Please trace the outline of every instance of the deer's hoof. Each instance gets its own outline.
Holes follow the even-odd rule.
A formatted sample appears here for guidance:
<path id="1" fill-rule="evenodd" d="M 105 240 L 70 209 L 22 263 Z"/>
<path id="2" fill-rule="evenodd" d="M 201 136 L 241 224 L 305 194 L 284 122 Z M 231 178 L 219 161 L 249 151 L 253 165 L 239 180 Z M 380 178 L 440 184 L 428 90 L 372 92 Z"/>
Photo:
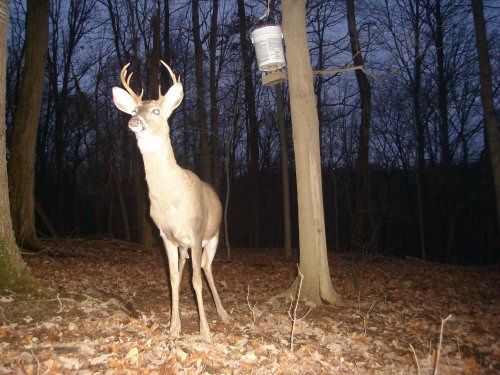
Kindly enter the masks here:
<path id="1" fill-rule="evenodd" d="M 230 323 L 232 320 L 231 316 L 225 311 L 222 311 L 219 315 L 223 323 Z"/>
<path id="2" fill-rule="evenodd" d="M 170 336 L 173 338 L 178 338 L 180 336 L 180 332 L 181 328 L 180 325 L 174 324 L 175 325 L 171 325 L 169 332 L 170 332 Z"/>

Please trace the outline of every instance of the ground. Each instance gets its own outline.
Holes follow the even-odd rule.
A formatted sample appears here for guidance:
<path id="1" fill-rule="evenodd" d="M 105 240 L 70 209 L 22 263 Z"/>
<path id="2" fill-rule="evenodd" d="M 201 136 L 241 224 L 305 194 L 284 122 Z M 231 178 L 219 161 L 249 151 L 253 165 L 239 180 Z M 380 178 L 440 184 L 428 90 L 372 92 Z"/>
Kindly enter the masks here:
<path id="1" fill-rule="evenodd" d="M 344 306 L 313 306 L 273 297 L 286 290 L 297 275 L 297 265 L 284 261 L 282 249 L 232 249 L 232 260 L 226 260 L 222 249 L 214 260 L 213 271 L 220 295 L 233 321 L 226 325 L 219 320 L 206 283 L 204 287 L 205 306 L 212 333 L 211 343 L 198 339 L 198 317 L 189 272 L 184 273 L 180 304 L 183 335 L 176 339 L 169 338 L 170 296 L 161 250 L 111 240 L 44 241 L 48 249 L 41 254 L 23 254 L 33 272 L 50 292 L 29 296 L 2 291 L 0 295 L 0 374 L 318 374 L 432 374 L 436 366 L 439 374 L 500 374 L 499 267 L 470 267 L 441 265 L 410 259 L 403 260 L 378 257 L 360 260 L 349 254 L 329 254 L 333 285 L 343 298 Z"/>

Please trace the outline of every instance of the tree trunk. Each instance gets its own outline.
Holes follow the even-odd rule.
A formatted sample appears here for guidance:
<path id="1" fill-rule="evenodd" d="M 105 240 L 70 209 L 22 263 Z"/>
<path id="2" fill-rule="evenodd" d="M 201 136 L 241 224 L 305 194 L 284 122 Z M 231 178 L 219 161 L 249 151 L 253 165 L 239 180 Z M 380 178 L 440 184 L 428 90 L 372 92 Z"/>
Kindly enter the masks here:
<path id="1" fill-rule="evenodd" d="M 474 20 L 476 39 L 476 46 L 478 54 L 480 72 L 481 94 L 481 100 L 483 108 L 486 133 L 487 144 L 489 151 L 491 166 L 493 173 L 493 178 L 495 189 L 497 209 L 497 223 L 500 235 L 500 144 L 499 125 L 497 122 L 493 98 L 491 65 L 489 56 L 483 4 L 483 0 L 472 0 L 472 7 Z"/>
<path id="2" fill-rule="evenodd" d="M 290 200 L 289 172 L 288 167 L 288 152 L 286 128 L 285 120 L 282 83 L 275 86 L 275 90 L 277 106 L 277 115 L 279 131 L 281 161 L 282 183 L 283 205 L 284 242 L 285 258 L 291 260 L 293 256 L 291 246 L 291 223 Z M 274 22 L 275 4 L 276 0 L 271 0 L 270 5 L 270 12 L 269 16 Z"/>
<path id="3" fill-rule="evenodd" d="M 371 88 L 365 72 L 356 69 L 356 77 L 361 99 L 361 121 L 359 130 L 358 149 L 358 153 L 355 165 L 354 211 L 353 232 L 353 249 L 358 252 L 367 251 L 366 247 L 368 243 L 369 227 L 369 214 L 369 139 L 371 109 Z M 364 65 L 356 24 L 354 0 L 346 0 L 348 26 L 350 38 L 352 56 L 356 66 Z"/>
<path id="4" fill-rule="evenodd" d="M 291 238 L 291 221 L 290 198 L 289 176 L 288 163 L 288 151 L 285 120 L 282 87 L 279 83 L 276 87 L 277 113 L 279 130 L 281 165 L 282 184 L 283 202 L 283 213 L 284 235 L 284 246 L 286 259 L 292 259 Z"/>
<path id="5" fill-rule="evenodd" d="M 199 11 L 199 0 L 192 0 L 192 16 L 193 34 L 195 54 L 195 69 L 197 96 L 197 104 L 198 124 L 200 137 L 201 153 L 201 171 L 202 179 L 208 183 L 212 184 L 209 141 L 205 103 L 205 91 L 203 67 L 203 49 L 200 34 Z"/>
<path id="6" fill-rule="evenodd" d="M 26 38 L 24 67 L 22 75 L 19 96 L 15 115 L 10 150 L 11 154 L 8 166 L 10 189 L 10 200 L 13 225 L 18 245 L 33 250 L 40 250 L 42 246 L 38 240 L 35 225 L 35 155 L 38 127 L 44 84 L 44 77 L 48 40 L 49 0 L 43 0 L 37 1 L 27 0 Z"/>
<path id="7" fill-rule="evenodd" d="M 170 19 L 169 0 L 164 0 L 164 7 L 163 11 L 164 17 L 163 40 L 163 51 L 162 55 L 164 61 L 171 65 L 170 56 Z M 162 68 L 161 73 L 161 81 L 165 87 L 169 86 L 164 84 L 170 80 L 168 72 Z"/>
<path id="8" fill-rule="evenodd" d="M 323 206 L 319 136 L 319 124 L 313 84 L 312 70 L 307 42 L 305 2 L 300 0 L 283 0 L 283 30 L 286 43 L 286 57 L 288 64 L 290 99 L 297 182 L 300 255 L 300 269 L 304 276 L 301 295 L 301 299 L 311 301 L 319 305 L 323 301 L 336 304 L 342 303 L 340 297 L 334 290 L 330 276 L 327 255 Z"/>
<path id="9" fill-rule="evenodd" d="M 139 241 L 142 245 L 149 246 L 153 246 L 155 242 L 153 234 L 153 228 L 149 213 L 149 198 L 148 198 L 146 182 L 144 178 L 137 182 L 138 195 L 139 203 L 138 201 L 139 229 Z M 149 91 L 148 95 L 150 99 L 156 99 L 159 94 L 158 67 L 159 69 L 160 51 L 160 10 L 159 7 L 152 18 L 153 42 L 153 48 L 152 48 L 149 60 L 149 82 L 148 87 Z M 143 165 L 141 162 L 141 175 L 144 176 Z"/>
<path id="10" fill-rule="evenodd" d="M 18 247 L 16 244 L 10 213 L 10 209 L 6 157 L 6 133 L 5 110 L 6 71 L 7 53 L 7 36 L 9 13 L 8 0 L 0 0 L 0 289 L 6 288 L 20 290 L 28 290 L 37 288 L 37 282 L 22 258 Z"/>
<path id="11" fill-rule="evenodd" d="M 220 192 L 219 163 L 220 159 L 219 140 L 219 124 L 217 95 L 218 87 L 218 78 L 216 73 L 217 61 L 216 57 L 217 47 L 218 13 L 219 6 L 218 4 L 218 0 L 213 0 L 211 22 L 210 37 L 209 35 L 210 75 L 209 87 L 210 95 L 210 125 L 211 129 L 212 161 L 211 165 L 212 169 L 212 183 L 215 190 L 219 195 Z"/>
<path id="12" fill-rule="evenodd" d="M 420 1 L 416 0 L 415 7 L 413 23 L 414 33 L 414 41 L 415 41 L 413 58 L 414 62 L 414 76 L 412 88 L 412 94 L 414 121 L 415 122 L 417 147 L 416 172 L 417 198 L 419 228 L 420 250 L 422 259 L 426 260 L 426 234 L 425 225 L 426 221 L 427 189 L 427 185 L 425 173 L 425 125 L 422 119 L 421 103 L 420 102 L 422 74 L 422 67 L 424 56 L 424 52 L 420 49 L 421 27 L 421 16 Z"/>
<path id="13" fill-rule="evenodd" d="M 249 239 L 253 246 L 259 246 L 260 242 L 260 205 L 261 199 L 259 179 L 259 131 L 256 113 L 255 96 L 255 91 L 253 83 L 253 77 L 250 54 L 250 48 L 247 37 L 248 30 L 246 22 L 246 18 L 244 0 L 238 0 L 238 11 L 239 25 L 240 43 L 243 61 L 243 71 L 245 86 L 245 95 L 246 111 L 249 130 L 247 136 L 247 141 L 249 156 L 248 170 L 251 187 L 251 193 L 249 205 L 250 209 L 249 216 L 248 230 L 250 238 Z"/>

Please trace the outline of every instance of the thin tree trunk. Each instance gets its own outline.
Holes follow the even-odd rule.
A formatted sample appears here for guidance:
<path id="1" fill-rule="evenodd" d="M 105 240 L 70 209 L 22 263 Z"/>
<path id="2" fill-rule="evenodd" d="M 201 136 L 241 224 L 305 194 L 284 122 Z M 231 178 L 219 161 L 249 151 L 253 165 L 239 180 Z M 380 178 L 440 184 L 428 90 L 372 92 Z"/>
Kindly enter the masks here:
<path id="1" fill-rule="evenodd" d="M 421 35 L 420 30 L 421 26 L 420 7 L 420 0 L 415 0 L 414 21 L 414 39 L 415 43 L 414 48 L 414 78 L 412 92 L 414 119 L 417 137 L 417 151 L 416 174 L 418 214 L 420 245 L 421 259 L 426 260 L 426 237 L 425 222 L 426 224 L 427 185 L 425 173 L 425 125 L 422 120 L 421 103 L 420 103 L 422 72 L 422 66 L 424 55 L 420 47 L 420 41 Z"/>
<path id="2" fill-rule="evenodd" d="M 497 218 L 498 232 L 500 235 L 500 144 L 499 125 L 496 118 L 493 96 L 492 83 L 492 73 L 489 55 L 486 28 L 484 17 L 484 9 L 482 0 L 472 0 L 472 7 L 474 20 L 476 39 L 476 46 L 478 54 L 480 72 L 481 92 L 481 100 L 483 108 L 487 143 L 488 147 L 495 189 L 497 212 Z"/>
<path id="3" fill-rule="evenodd" d="M 278 121 L 280 145 L 281 164 L 283 203 L 283 213 L 284 235 L 284 246 L 286 259 L 292 259 L 291 238 L 291 227 L 290 192 L 289 181 L 288 158 L 288 151 L 286 129 L 283 98 L 281 83 L 276 86 L 277 113 Z"/>
<path id="4" fill-rule="evenodd" d="M 48 43 L 49 0 L 44 0 L 37 1 L 27 0 L 26 39 L 24 67 L 21 80 L 20 93 L 16 110 L 11 141 L 9 166 L 10 198 L 13 226 L 19 246 L 34 250 L 40 250 L 42 246 L 38 240 L 35 225 L 35 153 L 37 141 L 37 136 L 44 85 L 44 76 Z"/>
<path id="5" fill-rule="evenodd" d="M 160 51 L 160 10 L 159 7 L 152 18 L 153 42 L 153 47 L 150 55 L 149 64 L 149 82 L 148 86 L 150 99 L 156 99 L 159 94 L 158 67 L 159 69 Z M 149 201 L 145 179 L 141 179 L 137 184 L 143 185 L 139 187 L 142 198 L 140 203 L 139 201 L 139 219 L 141 220 L 139 223 L 140 230 L 139 237 L 139 241 L 142 245 L 149 246 L 153 246 L 154 244 L 153 228 L 149 213 Z M 140 169 L 143 169 L 142 164 Z"/>
<path id="6" fill-rule="evenodd" d="M 210 99 L 210 117 L 212 156 L 212 161 L 211 165 L 212 169 L 212 183 L 214 188 L 218 194 L 220 193 L 219 164 L 220 160 L 219 139 L 219 124 L 217 95 L 218 87 L 218 78 L 216 74 L 217 61 L 216 57 L 217 47 L 218 13 L 219 5 L 217 0 L 212 0 L 212 7 L 211 26 L 209 39 L 210 69 L 210 79 L 209 83 Z"/>
<path id="7" fill-rule="evenodd" d="M 197 95 L 197 104 L 198 124 L 200 137 L 201 153 L 201 173 L 203 180 L 211 184 L 213 180 L 211 173 L 210 153 L 206 111 L 205 104 L 205 91 L 203 67 L 203 49 L 200 34 L 199 11 L 199 0 L 192 0 L 192 16 L 193 34 L 195 54 L 195 71 Z"/>
<path id="8" fill-rule="evenodd" d="M 330 276 L 327 255 L 322 191 L 319 134 L 319 124 L 313 84 L 312 70 L 307 42 L 305 2 L 294 0 L 283 0 L 283 30 L 287 47 L 286 52 L 286 57 L 288 64 L 290 99 L 296 168 L 300 243 L 300 270 L 304 276 L 302 287 L 301 298 L 319 304 L 323 301 L 336 304 L 342 303 L 340 297 L 334 290 Z M 297 278 L 292 288 L 298 283 Z"/>
<path id="9" fill-rule="evenodd" d="M 170 64 L 171 64 L 170 57 L 170 21 L 169 4 L 169 0 L 164 0 L 164 12 L 163 10 L 164 18 L 163 41 L 163 60 Z M 162 82 L 166 83 L 170 79 L 167 71 L 162 70 Z"/>
<path id="10" fill-rule="evenodd" d="M 283 206 L 284 243 L 285 255 L 286 259 L 291 260 L 293 256 L 291 246 L 291 223 L 290 200 L 289 172 L 288 167 L 288 151 L 285 119 L 282 84 L 275 85 L 275 91 L 277 106 L 277 113 L 279 133 L 281 162 L 282 182 Z M 270 12 L 269 17 L 274 21 L 275 5 L 275 0 L 271 0 L 270 5 Z"/>
<path id="11" fill-rule="evenodd" d="M 360 252 L 366 250 L 368 238 L 369 186 L 369 138 L 371 107 L 371 88 L 365 72 L 356 69 L 356 77 L 361 98 L 361 121 L 359 130 L 358 147 L 358 153 L 355 165 L 354 213 L 353 244 L 354 250 Z M 348 25 L 352 54 L 355 66 L 364 65 L 356 22 L 354 4 L 354 0 L 346 0 Z"/>
<path id="12" fill-rule="evenodd" d="M 250 47 L 247 38 L 248 29 L 247 28 L 244 0 L 238 0 L 238 11 L 239 25 L 240 43 L 243 60 L 243 71 L 245 86 L 245 96 L 246 110 L 249 130 L 247 136 L 247 141 L 249 156 L 248 170 L 251 187 L 250 207 L 248 231 L 250 236 L 250 240 L 253 246 L 259 246 L 260 242 L 260 203 L 259 164 L 259 131 L 256 113 L 255 96 L 255 91 L 253 83 L 253 78 L 250 55 Z"/>

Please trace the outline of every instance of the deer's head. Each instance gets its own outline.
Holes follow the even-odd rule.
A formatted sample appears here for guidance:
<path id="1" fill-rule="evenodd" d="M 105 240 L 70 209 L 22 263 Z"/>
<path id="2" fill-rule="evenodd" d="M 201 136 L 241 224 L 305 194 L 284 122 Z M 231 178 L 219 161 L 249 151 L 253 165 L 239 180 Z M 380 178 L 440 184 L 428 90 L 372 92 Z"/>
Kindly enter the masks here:
<path id="1" fill-rule="evenodd" d="M 135 133 L 138 140 L 144 144 L 152 143 L 156 143 L 155 140 L 164 139 L 168 136 L 169 128 L 167 121 L 171 114 L 180 104 L 183 98 L 183 87 L 180 81 L 174 74 L 169 66 L 164 62 L 160 60 L 168 71 L 173 81 L 173 84 L 164 96 L 161 93 L 161 89 L 159 86 L 159 98 L 155 100 L 142 101 L 143 89 L 140 95 L 135 94 L 130 85 L 130 81 L 133 73 L 127 74 L 127 69 L 130 64 L 125 65 L 121 71 L 120 77 L 125 90 L 119 87 L 113 87 L 113 101 L 118 109 L 132 116 L 128 123 L 129 128 Z"/>

